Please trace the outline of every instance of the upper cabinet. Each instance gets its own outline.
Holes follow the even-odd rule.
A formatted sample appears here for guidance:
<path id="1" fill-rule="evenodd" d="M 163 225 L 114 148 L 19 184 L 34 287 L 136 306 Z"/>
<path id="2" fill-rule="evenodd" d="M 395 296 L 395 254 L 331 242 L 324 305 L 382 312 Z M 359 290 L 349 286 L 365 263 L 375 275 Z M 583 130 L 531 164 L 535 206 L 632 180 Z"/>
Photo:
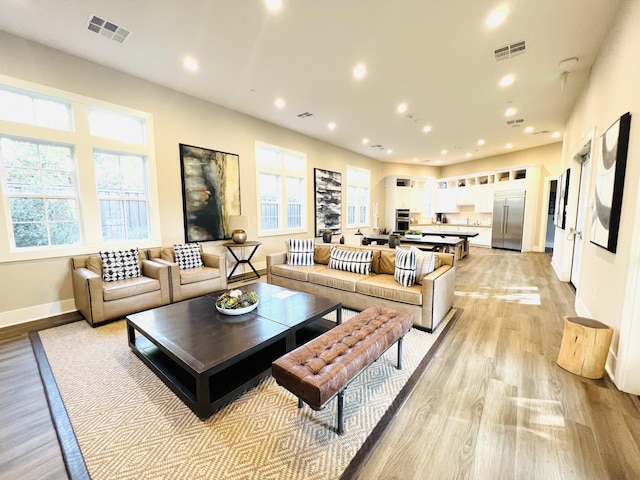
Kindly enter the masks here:
<path id="1" fill-rule="evenodd" d="M 461 206 L 473 206 L 474 211 L 482 213 L 492 213 L 494 192 L 513 189 L 520 189 L 529 190 L 533 185 L 538 186 L 540 165 L 524 165 L 492 171 L 447 178 L 437 179 L 437 192 L 436 211 L 444 213 L 458 212 Z"/>
<path id="2" fill-rule="evenodd" d="M 395 209 L 409 209 L 412 214 L 418 217 L 433 215 L 433 202 L 434 178 L 401 176 L 389 176 L 385 178 L 385 187 L 386 191 L 385 200 L 385 215 L 387 224 L 390 225 L 395 218 Z"/>

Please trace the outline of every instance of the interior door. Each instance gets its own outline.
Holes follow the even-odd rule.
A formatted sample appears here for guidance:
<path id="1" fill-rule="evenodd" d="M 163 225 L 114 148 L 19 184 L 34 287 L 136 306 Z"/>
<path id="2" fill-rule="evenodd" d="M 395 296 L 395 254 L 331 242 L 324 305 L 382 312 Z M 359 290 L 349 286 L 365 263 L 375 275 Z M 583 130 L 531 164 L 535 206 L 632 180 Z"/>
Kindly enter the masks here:
<path id="1" fill-rule="evenodd" d="M 571 229 L 569 235 L 574 240 L 572 258 L 572 262 L 570 282 L 577 290 L 579 286 L 581 265 L 582 252 L 584 243 L 583 233 L 585 225 L 585 221 L 587 206 L 587 196 L 590 172 L 590 152 L 591 142 L 588 143 L 575 158 L 581 163 L 580 170 L 580 178 L 578 198 L 578 202 L 575 228 Z"/>

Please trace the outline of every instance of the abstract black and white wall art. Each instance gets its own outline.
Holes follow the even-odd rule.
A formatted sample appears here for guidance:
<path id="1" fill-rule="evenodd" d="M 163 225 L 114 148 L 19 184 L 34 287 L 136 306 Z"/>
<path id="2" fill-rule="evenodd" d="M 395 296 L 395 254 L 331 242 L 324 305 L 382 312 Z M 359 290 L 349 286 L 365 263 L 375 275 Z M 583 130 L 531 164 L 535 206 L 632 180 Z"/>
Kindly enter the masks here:
<path id="1" fill-rule="evenodd" d="M 594 205 L 591 223 L 591 242 L 612 252 L 616 253 L 622 202 L 629 138 L 631 114 L 627 113 L 622 116 L 601 136 L 597 153 Z"/>
<path id="2" fill-rule="evenodd" d="M 334 234 L 341 234 L 342 188 L 341 173 L 314 168 L 315 206 L 315 236 L 322 236 L 323 232 L 330 229 Z"/>
<path id="3" fill-rule="evenodd" d="M 239 156 L 235 154 L 222 152 L 188 145 L 180 144 L 184 224 L 186 242 L 197 242 L 219 240 L 231 238 L 231 233 L 228 226 L 229 215 L 240 215 L 240 197 Z"/>

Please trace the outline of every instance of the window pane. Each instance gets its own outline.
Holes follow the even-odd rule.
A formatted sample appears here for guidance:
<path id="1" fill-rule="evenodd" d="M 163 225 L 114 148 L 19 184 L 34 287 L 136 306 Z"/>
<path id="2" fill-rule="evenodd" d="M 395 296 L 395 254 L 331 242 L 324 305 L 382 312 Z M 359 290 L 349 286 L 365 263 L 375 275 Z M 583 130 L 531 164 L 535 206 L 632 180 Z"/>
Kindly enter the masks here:
<path id="1" fill-rule="evenodd" d="M 91 135 L 135 144 L 146 144 L 146 123 L 144 119 L 129 115 L 92 108 L 89 112 L 89 127 Z"/>
<path id="2" fill-rule="evenodd" d="M 17 248 L 32 247 L 45 246 L 49 245 L 46 225 L 43 221 L 39 223 L 14 223 L 13 228 L 14 232 L 15 244 Z"/>
<path id="3" fill-rule="evenodd" d="M 45 97 L 25 91 L 14 89 L 7 87 L 0 87 L 0 119 L 14 122 L 27 124 L 68 131 L 72 131 L 71 112 L 71 108 L 69 103 L 63 100 Z"/>
<path id="4" fill-rule="evenodd" d="M 304 160 L 304 158 L 298 155 L 287 153 L 284 155 L 285 167 L 286 170 L 294 172 L 294 171 L 303 172 L 305 171 L 306 167 Z"/>
<path id="5" fill-rule="evenodd" d="M 60 245 L 77 244 L 80 240 L 79 227 L 77 222 L 57 222 L 51 224 L 50 234 L 51 238 L 51 245 Z"/>
<path id="6" fill-rule="evenodd" d="M 14 197 L 10 199 L 10 206 L 12 221 L 16 223 L 21 222 L 41 222 L 46 220 L 45 203 L 44 198 L 26 198 Z"/>
<path id="7" fill-rule="evenodd" d="M 258 147 L 257 150 L 256 161 L 257 165 L 267 167 L 279 169 L 282 167 L 282 162 L 278 151 L 264 147 Z"/>
<path id="8" fill-rule="evenodd" d="M 149 203 L 149 194 L 147 186 L 147 165 L 145 157 L 101 151 L 95 151 L 94 158 L 97 191 L 100 202 L 100 209 L 103 237 L 104 241 L 117 240 L 146 239 L 150 237 L 150 227 L 148 219 Z"/>

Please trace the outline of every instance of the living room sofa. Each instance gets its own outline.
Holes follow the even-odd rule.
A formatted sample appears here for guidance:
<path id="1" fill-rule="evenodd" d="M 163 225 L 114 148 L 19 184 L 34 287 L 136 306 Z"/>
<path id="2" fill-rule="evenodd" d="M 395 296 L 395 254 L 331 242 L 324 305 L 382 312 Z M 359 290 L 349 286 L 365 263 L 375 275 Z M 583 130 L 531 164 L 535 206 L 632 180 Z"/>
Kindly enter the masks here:
<path id="1" fill-rule="evenodd" d="M 141 250 L 137 252 L 139 258 L 140 275 L 134 277 L 111 281 L 104 281 L 103 276 L 104 272 L 102 256 L 96 254 L 79 256 L 71 258 L 71 273 L 75 304 L 77 309 L 85 318 L 90 325 L 95 326 L 124 316 L 128 314 L 164 305 L 170 303 L 170 290 L 169 267 L 149 260 L 145 251 Z"/>
<path id="2" fill-rule="evenodd" d="M 313 265 L 292 265 L 288 263 L 288 252 L 284 251 L 267 255 L 267 281 L 272 284 L 295 290 L 331 298 L 342 303 L 344 307 L 358 311 L 362 311 L 374 304 L 379 305 L 412 315 L 414 327 L 431 332 L 439 325 L 453 305 L 455 277 L 455 259 L 453 254 L 441 253 L 433 253 L 440 265 L 422 279 L 420 284 L 405 287 L 395 280 L 395 250 L 387 247 L 379 246 L 348 246 L 340 245 L 340 249 L 356 252 L 364 250 L 372 250 L 370 273 L 365 274 L 329 268 L 330 246 L 320 244 L 313 247 Z"/>

